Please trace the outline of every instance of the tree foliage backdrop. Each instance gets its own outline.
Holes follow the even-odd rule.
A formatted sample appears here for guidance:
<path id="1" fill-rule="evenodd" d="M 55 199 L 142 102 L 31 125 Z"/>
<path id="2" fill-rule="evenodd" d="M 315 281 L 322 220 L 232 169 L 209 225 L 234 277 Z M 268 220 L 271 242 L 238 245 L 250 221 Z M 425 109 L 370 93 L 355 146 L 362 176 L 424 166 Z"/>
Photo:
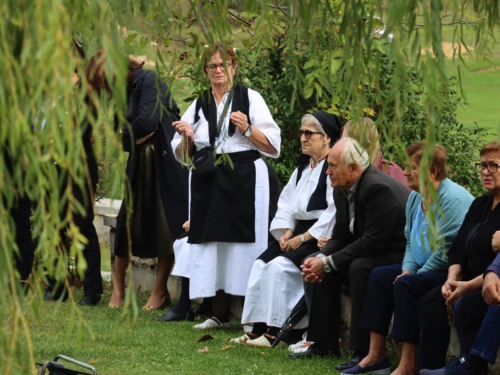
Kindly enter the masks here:
<path id="1" fill-rule="evenodd" d="M 344 119 L 370 117 L 377 121 L 385 156 L 404 164 L 404 147 L 415 140 L 426 139 L 430 147 L 437 141 L 447 145 L 452 178 L 477 194 L 481 191 L 471 161 L 477 158 L 477 147 L 484 129 L 464 126 L 456 121 L 456 111 L 462 96 L 460 83 L 464 72 L 465 34 L 476 33 L 474 52 L 481 58 L 487 56 L 499 21 L 499 0 L 483 0 L 339 1 L 335 0 L 203 1 L 89 0 L 82 2 L 67 1 L 5 0 L 0 5 L 4 20 L 0 25 L 0 61 L 3 65 L 0 80 L 0 188 L 0 288 L 5 292 L 0 294 L 0 374 L 25 374 L 26 367 L 19 367 L 18 363 L 29 363 L 34 374 L 34 358 L 31 349 L 29 358 L 22 358 L 21 344 L 30 347 L 29 329 L 23 316 L 23 310 L 40 306 L 42 293 L 23 294 L 17 282 L 13 258 L 16 249 L 13 223 L 8 213 L 18 197 L 26 195 L 36 202 L 33 218 L 39 264 L 31 280 L 36 290 L 41 290 L 47 272 L 56 272 L 60 280 L 66 280 L 67 254 L 58 250 L 61 246 L 60 229 L 67 227 L 73 241 L 68 255 L 77 257 L 85 241 L 72 222 L 72 213 L 82 209 L 73 198 L 72 191 L 56 171 L 55 165 L 64 169 L 71 180 L 83 185 L 87 171 L 82 161 L 81 122 L 89 116 L 84 105 L 86 82 L 76 89 L 70 79 L 76 66 L 81 72 L 93 51 L 102 46 L 106 51 L 106 66 L 114 94 L 113 100 L 103 100 L 97 119 L 88 118 L 94 125 L 96 152 L 100 155 L 112 155 L 117 170 L 122 170 L 126 158 L 115 135 L 108 119 L 124 110 L 126 57 L 132 43 L 140 42 L 141 47 L 156 44 L 157 70 L 175 90 L 191 86 L 193 96 L 207 85 L 201 62 L 204 46 L 218 40 L 230 42 L 236 47 L 240 68 L 237 78 L 263 94 L 283 132 L 282 157 L 274 163 L 282 181 L 286 181 L 293 168 L 300 147 L 295 135 L 302 114 L 320 109 L 336 113 Z M 454 28 L 455 57 L 452 72 L 445 62 L 442 44 L 442 27 Z M 137 14 L 147 17 L 148 32 L 123 31 L 124 21 Z M 74 35 L 86 46 L 87 58 L 82 60 L 72 51 L 71 40 Z M 110 173 L 110 184 L 121 190 L 123 175 L 119 173 Z M 69 328 L 82 321 L 77 308 L 68 321 Z M 7 159 L 14 161 L 14 169 L 7 168 Z M 77 271 L 82 271 L 86 265 L 80 260 Z M 422 170 L 428 167 L 424 156 Z M 62 209 L 66 203 L 70 209 L 66 212 Z"/>

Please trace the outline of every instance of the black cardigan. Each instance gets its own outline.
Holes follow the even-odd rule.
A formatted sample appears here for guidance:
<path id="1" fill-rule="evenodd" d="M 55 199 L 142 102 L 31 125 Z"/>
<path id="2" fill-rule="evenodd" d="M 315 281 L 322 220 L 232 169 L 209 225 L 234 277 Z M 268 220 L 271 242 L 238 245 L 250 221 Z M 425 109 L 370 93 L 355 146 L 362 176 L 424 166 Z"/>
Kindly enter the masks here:
<path id="1" fill-rule="evenodd" d="M 486 269 L 493 261 L 496 254 L 493 252 L 491 244 L 493 234 L 500 229 L 500 205 L 497 205 L 494 210 L 491 210 L 493 199 L 493 195 L 488 192 L 473 201 L 465 217 L 457 236 L 449 250 L 449 266 L 457 264 L 461 266 L 463 273 L 463 280 L 470 280 L 484 273 Z M 471 236 L 471 231 L 482 222 L 474 236 Z"/>

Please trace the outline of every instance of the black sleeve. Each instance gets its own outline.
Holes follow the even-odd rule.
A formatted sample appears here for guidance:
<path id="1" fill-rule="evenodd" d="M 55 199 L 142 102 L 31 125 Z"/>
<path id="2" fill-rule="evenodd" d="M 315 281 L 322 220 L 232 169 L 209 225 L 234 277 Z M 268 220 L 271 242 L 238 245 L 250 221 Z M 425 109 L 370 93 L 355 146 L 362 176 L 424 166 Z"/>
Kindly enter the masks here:
<path id="1" fill-rule="evenodd" d="M 481 211 L 479 208 L 482 207 L 482 204 L 487 204 L 487 198 L 486 202 L 482 196 L 473 201 L 464 219 L 456 237 L 449 249 L 448 254 L 448 267 L 458 264 L 462 265 L 464 260 L 464 255 L 463 246 L 465 242 L 467 235 L 471 229 L 471 225 L 474 225 L 475 222 L 480 219 L 476 214 Z"/>
<path id="2" fill-rule="evenodd" d="M 166 91 L 166 84 L 159 80 L 153 72 L 148 72 L 144 77 L 138 88 L 130 95 L 136 95 L 137 101 L 137 116 L 131 120 L 130 127 L 126 126 L 122 128 L 123 142 L 124 149 L 130 148 L 132 140 L 130 129 L 133 131 L 133 139 L 139 139 L 155 131 L 161 119 L 162 113 L 162 101 L 159 100 L 158 89 L 162 90 L 164 85 Z"/>
<path id="3" fill-rule="evenodd" d="M 361 212 L 364 216 L 364 227 L 359 238 L 346 246 L 342 250 L 332 254 L 332 259 L 336 267 L 340 270 L 347 270 L 353 260 L 361 257 L 374 256 L 381 254 L 385 251 L 401 216 L 401 209 L 404 212 L 405 207 L 400 204 L 398 199 L 395 199 L 392 191 L 387 185 L 379 184 L 373 184 L 365 193 L 362 200 L 360 199 L 360 208 L 355 211 L 359 213 Z"/>

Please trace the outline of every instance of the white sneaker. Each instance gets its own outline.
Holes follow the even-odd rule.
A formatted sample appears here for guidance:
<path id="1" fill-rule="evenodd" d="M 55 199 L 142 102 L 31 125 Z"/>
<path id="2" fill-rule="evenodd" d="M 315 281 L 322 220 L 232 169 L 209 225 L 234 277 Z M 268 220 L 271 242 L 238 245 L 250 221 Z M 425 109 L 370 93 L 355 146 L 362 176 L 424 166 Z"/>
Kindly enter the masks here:
<path id="1" fill-rule="evenodd" d="M 203 323 L 194 325 L 193 328 L 200 330 L 213 329 L 223 329 L 232 327 L 230 322 L 224 323 L 220 322 L 217 318 L 213 317 L 208 319 L 204 322 Z"/>
<path id="2" fill-rule="evenodd" d="M 289 346 L 289 351 L 292 352 L 301 352 L 307 350 L 307 348 L 314 343 L 306 340 L 307 336 L 307 331 L 303 334 L 302 339 L 302 340 L 296 343 Z"/>

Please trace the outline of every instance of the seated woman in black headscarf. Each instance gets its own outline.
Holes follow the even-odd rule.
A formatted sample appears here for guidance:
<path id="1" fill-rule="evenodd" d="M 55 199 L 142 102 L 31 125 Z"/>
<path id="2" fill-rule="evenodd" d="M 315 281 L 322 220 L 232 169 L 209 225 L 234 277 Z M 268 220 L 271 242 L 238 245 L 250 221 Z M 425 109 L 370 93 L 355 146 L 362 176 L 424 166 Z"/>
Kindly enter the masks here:
<path id="1" fill-rule="evenodd" d="M 275 239 L 264 253 L 254 262 L 248 283 L 242 317 L 242 324 L 253 323 L 253 330 L 240 337 L 233 339 L 232 343 L 241 343 L 252 346 L 270 347 L 277 333 L 290 314 L 293 308 L 304 294 L 300 266 L 306 257 L 318 251 L 317 243 L 319 238 L 331 235 L 335 222 L 335 214 L 336 210 L 333 199 L 333 189 L 326 174 L 328 164 L 326 159 L 332 144 L 336 142 L 340 135 L 340 121 L 335 115 L 321 111 L 302 116 L 299 134 L 302 147 L 302 154 L 299 158 L 299 164 L 280 196 L 278 203 L 278 210 L 269 230 Z M 298 329 L 307 325 L 307 317 L 297 324 Z"/>

